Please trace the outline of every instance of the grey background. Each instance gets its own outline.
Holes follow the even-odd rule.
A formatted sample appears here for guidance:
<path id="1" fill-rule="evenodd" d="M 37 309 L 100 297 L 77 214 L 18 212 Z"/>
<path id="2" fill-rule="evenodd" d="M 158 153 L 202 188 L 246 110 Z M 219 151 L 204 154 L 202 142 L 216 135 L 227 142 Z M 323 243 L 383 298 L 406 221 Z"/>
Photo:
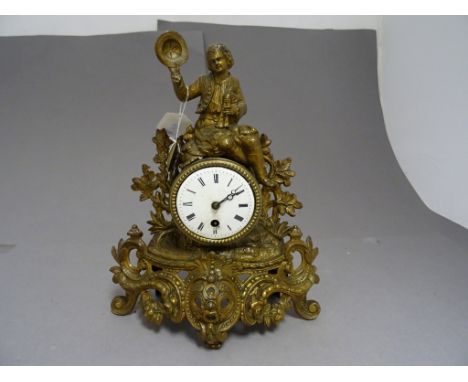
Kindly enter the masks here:
<path id="1" fill-rule="evenodd" d="M 167 70 L 157 62 L 152 51 L 156 33 L 85 37 L 13 37 L 0 39 L 0 119 L 0 252 L 2 263 L 0 270 L 0 364 L 266 364 L 332 365 L 337 364 L 466 364 L 468 360 L 467 298 L 468 238 L 466 230 L 430 212 L 418 198 L 397 165 L 386 136 L 378 97 L 375 31 L 319 31 L 160 22 L 159 29 L 181 30 L 191 49 L 189 62 L 182 69 L 188 83 L 204 71 L 203 42 L 223 41 L 230 47 L 237 62 L 232 71 L 240 80 L 250 110 L 242 120 L 270 136 L 275 159 L 291 156 L 297 174 L 291 188 L 305 205 L 292 221 L 313 238 L 321 251 L 316 261 L 321 281 L 308 295 L 321 303 L 323 310 L 317 321 L 304 321 L 290 314 L 275 330 L 237 328 L 219 352 L 203 348 L 190 326 L 165 324 L 159 330 L 145 323 L 140 313 L 118 318 L 110 313 L 109 302 L 121 289 L 112 283 L 108 267 L 115 265 L 109 251 L 135 222 L 145 231 L 151 205 L 138 202 L 138 194 L 130 190 L 131 177 L 139 176 L 142 163 L 150 164 L 155 151 L 151 138 L 158 120 L 168 111 L 178 111 L 178 104 L 172 92 Z M 187 113 L 194 119 L 192 103 Z"/>

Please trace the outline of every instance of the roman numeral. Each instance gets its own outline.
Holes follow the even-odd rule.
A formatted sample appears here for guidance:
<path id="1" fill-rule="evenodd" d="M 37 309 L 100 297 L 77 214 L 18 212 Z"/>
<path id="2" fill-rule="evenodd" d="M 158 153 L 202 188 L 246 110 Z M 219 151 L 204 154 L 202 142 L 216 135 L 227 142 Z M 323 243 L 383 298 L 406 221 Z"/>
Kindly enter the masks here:
<path id="1" fill-rule="evenodd" d="M 198 180 L 203 187 L 205 186 L 205 183 L 201 177 L 199 178 L 198 179 Z"/>
<path id="2" fill-rule="evenodd" d="M 215 173 L 213 174 L 214 178 L 214 183 L 219 183 L 219 174 L 217 173 Z"/>
<path id="3" fill-rule="evenodd" d="M 193 202 L 183 202 L 183 206 L 192 206 L 193 204 Z"/>
<path id="4" fill-rule="evenodd" d="M 239 221 L 241 222 L 245 219 L 244 218 L 238 215 L 234 215 L 236 216 L 234 218 Z"/>
<path id="5" fill-rule="evenodd" d="M 217 228 L 213 228 L 213 234 L 217 234 Z"/>
<path id="6" fill-rule="evenodd" d="M 186 215 L 187 220 L 191 221 L 192 220 L 195 218 L 195 213 L 193 213 L 189 214 L 187 217 Z"/>
<path id="7" fill-rule="evenodd" d="M 240 204 L 237 206 L 242 207 L 248 207 L 248 204 Z"/>
<path id="8" fill-rule="evenodd" d="M 202 230 L 204 226 L 204 224 L 202 221 L 197 228 L 200 232 Z"/>

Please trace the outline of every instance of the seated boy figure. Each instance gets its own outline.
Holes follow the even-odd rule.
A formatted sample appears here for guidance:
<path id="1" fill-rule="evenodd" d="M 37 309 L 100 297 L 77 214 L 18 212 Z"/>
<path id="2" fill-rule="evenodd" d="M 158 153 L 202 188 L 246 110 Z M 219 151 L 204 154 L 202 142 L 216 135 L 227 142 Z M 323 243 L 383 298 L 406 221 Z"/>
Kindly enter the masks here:
<path id="1" fill-rule="evenodd" d="M 255 128 L 245 125 L 238 125 L 238 121 L 248 110 L 238 80 L 230 74 L 229 69 L 234 65 L 232 54 L 224 44 L 213 44 L 208 49 L 206 55 L 207 62 L 210 73 L 199 77 L 194 83 L 187 87 L 178 67 L 170 68 L 172 81 L 175 93 L 179 100 L 183 101 L 201 97 L 196 112 L 199 116 L 194 129 L 183 137 L 188 141 L 182 148 L 182 156 L 186 158 L 207 157 L 224 157 L 229 158 L 252 168 L 258 180 L 266 186 L 272 187 L 276 184 L 267 177 L 262 149 L 258 132 Z"/>

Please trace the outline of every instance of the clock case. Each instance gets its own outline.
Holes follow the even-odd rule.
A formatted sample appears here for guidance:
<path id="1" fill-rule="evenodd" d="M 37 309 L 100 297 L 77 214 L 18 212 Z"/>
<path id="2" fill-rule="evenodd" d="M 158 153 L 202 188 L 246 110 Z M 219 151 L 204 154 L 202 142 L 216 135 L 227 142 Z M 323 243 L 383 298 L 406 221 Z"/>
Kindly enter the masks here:
<path id="1" fill-rule="evenodd" d="M 192 241 L 177 228 L 169 213 L 169 203 L 171 186 L 176 176 L 182 169 L 179 165 L 174 166 L 171 149 L 172 142 L 164 129 L 156 131 L 153 141 L 157 147 L 154 161 L 160 170 L 155 172 L 146 164 L 142 164 L 142 175 L 133 179 L 132 189 L 139 192 L 141 201 L 151 201 L 153 209 L 150 213 L 149 228 L 152 237 L 147 245 L 143 239 L 143 232 L 134 224 L 128 232 L 126 240 L 121 239 L 116 247 L 112 247 L 112 254 L 118 265 L 110 269 L 113 274 L 113 282 L 119 284 L 126 294 L 115 297 L 111 304 L 112 312 L 117 315 L 131 314 L 139 298 L 144 318 L 159 326 L 165 318 L 179 324 L 185 319 L 199 332 L 208 347 L 219 348 L 226 338 L 230 329 L 239 321 L 248 327 L 259 323 L 271 328 L 284 318 L 285 314 L 292 306 L 300 317 L 310 320 L 315 319 L 320 311 L 320 305 L 316 301 L 306 299 L 309 289 L 320 281 L 313 263 L 318 253 L 310 237 L 303 239 L 301 229 L 281 219 L 283 215 L 295 216 L 296 209 L 303 208 L 295 194 L 282 190 L 289 185 L 295 173 L 291 168 L 291 159 L 275 160 L 270 150 L 271 141 L 262 133 L 261 140 L 265 161 L 268 165 L 268 178 L 274 181 L 275 187 L 260 186 L 262 203 L 260 221 L 245 238 L 227 246 L 206 246 Z M 186 144 L 181 136 L 179 144 Z"/>
<path id="2" fill-rule="evenodd" d="M 135 305 L 139 300 L 145 319 L 159 326 L 165 319 L 177 323 L 187 320 L 199 333 L 207 346 L 215 349 L 221 347 L 229 332 L 239 321 L 246 326 L 263 325 L 269 328 L 280 322 L 291 307 L 304 319 L 313 320 L 320 314 L 320 306 L 316 301 L 307 299 L 308 290 L 320 281 L 313 263 L 318 253 L 310 237 L 303 238 L 301 230 L 283 219 L 284 215 L 295 216 L 296 210 L 303 207 L 294 194 L 285 190 L 295 173 L 291 168 L 291 159 L 275 160 L 270 149 L 271 142 L 264 133 L 256 137 L 256 154 L 253 167 L 237 165 L 245 171 L 250 171 L 257 181 L 261 202 L 255 226 L 249 228 L 248 234 L 224 245 L 201 244 L 189 238 L 170 213 L 171 194 L 178 174 L 208 158 L 223 162 L 229 159 L 199 151 L 195 156 L 184 156 L 185 148 L 196 146 L 196 130 L 191 127 L 173 143 L 164 129 L 157 129 L 153 140 L 157 149 L 153 159 L 158 168 L 155 172 L 149 165 L 143 164 L 141 176 L 132 179 L 132 189 L 140 193 L 140 201 L 151 201 L 152 207 L 148 224 L 151 237 L 147 244 L 143 239 L 143 232 L 134 224 L 128 232 L 126 240 L 121 239 L 116 247 L 112 247 L 112 254 L 117 264 L 110 269 L 113 274 L 113 280 L 125 293 L 112 299 L 111 311 L 117 315 L 127 315 L 134 311 Z M 187 47 L 181 35 L 170 31 L 160 36 L 155 45 L 156 53 L 161 62 L 171 70 L 187 61 Z M 249 126 L 239 126 L 238 133 L 259 134 Z"/>

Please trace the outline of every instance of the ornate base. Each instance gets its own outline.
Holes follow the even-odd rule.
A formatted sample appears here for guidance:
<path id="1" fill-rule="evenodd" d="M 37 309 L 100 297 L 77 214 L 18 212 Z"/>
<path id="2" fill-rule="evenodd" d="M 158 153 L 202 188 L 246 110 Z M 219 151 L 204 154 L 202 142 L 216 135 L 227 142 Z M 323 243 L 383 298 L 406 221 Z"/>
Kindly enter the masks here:
<path id="1" fill-rule="evenodd" d="M 126 315 L 131 313 L 139 297 L 145 319 L 159 325 L 165 317 L 176 323 L 186 319 L 201 335 L 206 345 L 211 348 L 220 348 L 225 340 L 229 331 L 239 320 L 246 325 L 263 324 L 270 327 L 282 320 L 291 304 L 302 319 L 314 320 L 320 312 L 320 305 L 315 301 L 306 299 L 307 292 L 319 279 L 313 262 L 318 253 L 309 236 L 305 241 L 301 240 L 302 234 L 297 226 L 281 225 L 281 235 L 267 230 L 263 225 L 258 232 L 251 233 L 252 241 L 258 243 L 258 234 L 264 238 L 259 248 L 247 240 L 242 245 L 234 248 L 208 249 L 201 247 L 177 246 L 177 233 L 155 236 L 148 247 L 142 239 L 142 233 L 135 224 L 128 233 L 129 239 L 119 241 L 118 247 L 112 249 L 113 256 L 119 265 L 111 268 L 114 283 L 120 284 L 126 295 L 115 297 L 111 303 L 112 312 L 117 315 Z M 298 253 L 301 259 L 300 264 L 294 268 L 293 253 Z M 136 251 L 137 264 L 132 264 L 130 257 L 132 251 Z M 283 237 L 290 237 L 287 242 Z"/>

